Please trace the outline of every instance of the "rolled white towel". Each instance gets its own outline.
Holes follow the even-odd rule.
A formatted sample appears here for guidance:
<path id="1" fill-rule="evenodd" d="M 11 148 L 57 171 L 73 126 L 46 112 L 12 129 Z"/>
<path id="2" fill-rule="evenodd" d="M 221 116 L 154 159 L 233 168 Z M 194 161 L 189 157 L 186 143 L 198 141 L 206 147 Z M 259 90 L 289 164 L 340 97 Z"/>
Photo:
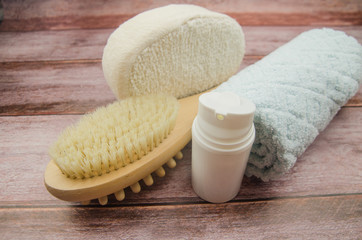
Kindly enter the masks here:
<path id="1" fill-rule="evenodd" d="M 241 71 L 219 87 L 216 91 L 231 91 L 253 101 L 256 106 L 254 122 L 256 131 L 256 138 L 251 153 L 246 171 L 246 175 L 250 176 L 254 175 L 265 181 L 278 178 L 290 170 L 298 158 L 328 124 L 341 107 L 358 91 L 362 78 L 362 46 L 352 37 L 348 36 L 343 32 L 325 28 L 311 30 L 301 34 L 291 41 L 254 64 Z"/>

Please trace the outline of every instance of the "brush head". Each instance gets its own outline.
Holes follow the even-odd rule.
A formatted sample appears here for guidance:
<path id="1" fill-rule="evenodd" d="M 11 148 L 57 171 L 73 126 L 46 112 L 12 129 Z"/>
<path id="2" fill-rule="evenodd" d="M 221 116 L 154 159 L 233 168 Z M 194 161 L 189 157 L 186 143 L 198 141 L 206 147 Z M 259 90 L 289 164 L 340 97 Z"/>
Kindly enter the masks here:
<path id="1" fill-rule="evenodd" d="M 203 91 L 220 84 L 237 72 L 244 55 L 245 43 L 243 31 L 239 24 L 229 16 L 211 11 L 194 5 L 169 5 L 141 13 L 118 27 L 111 35 L 104 49 L 102 63 L 104 75 L 109 85 L 117 98 L 122 99 L 126 97 L 151 93 L 167 93 L 179 98 L 189 96 Z"/>
<path id="2" fill-rule="evenodd" d="M 86 114 L 76 125 L 68 127 L 50 149 L 49 153 L 51 157 L 64 174 L 68 177 L 77 179 L 88 178 L 102 175 L 126 166 L 138 160 L 158 146 L 168 135 L 174 127 L 178 111 L 178 103 L 175 97 L 164 95 L 147 95 L 145 96 L 133 97 L 113 103 L 105 107 L 101 107 L 90 114 Z"/>

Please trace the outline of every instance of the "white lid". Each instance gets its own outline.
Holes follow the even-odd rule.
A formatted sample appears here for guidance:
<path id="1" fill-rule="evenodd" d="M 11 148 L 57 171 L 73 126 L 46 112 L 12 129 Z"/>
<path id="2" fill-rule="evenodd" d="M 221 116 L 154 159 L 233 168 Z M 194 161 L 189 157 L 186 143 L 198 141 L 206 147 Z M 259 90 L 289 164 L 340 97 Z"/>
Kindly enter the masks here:
<path id="1" fill-rule="evenodd" d="M 234 140 L 242 138 L 247 134 L 252 126 L 255 109 L 255 104 L 247 99 L 239 96 L 231 92 L 217 92 L 213 91 L 202 95 L 199 97 L 198 118 L 198 125 L 205 134 L 209 137 L 215 140 Z"/>

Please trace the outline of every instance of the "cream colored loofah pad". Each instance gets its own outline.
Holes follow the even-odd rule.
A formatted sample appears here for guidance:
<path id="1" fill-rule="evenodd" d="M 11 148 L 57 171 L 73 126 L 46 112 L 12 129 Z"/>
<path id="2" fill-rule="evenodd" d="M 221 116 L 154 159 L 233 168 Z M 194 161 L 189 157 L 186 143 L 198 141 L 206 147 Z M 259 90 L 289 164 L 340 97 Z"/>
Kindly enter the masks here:
<path id="1" fill-rule="evenodd" d="M 226 15 L 210 11 L 204 8 L 192 5 L 169 5 L 141 13 L 121 25 L 111 35 L 104 49 L 102 63 L 105 78 L 115 95 L 120 99 L 130 96 L 139 95 L 147 93 L 167 93 L 179 98 L 201 92 L 225 81 L 237 72 L 244 55 L 245 41 L 242 29 L 236 21 Z"/>

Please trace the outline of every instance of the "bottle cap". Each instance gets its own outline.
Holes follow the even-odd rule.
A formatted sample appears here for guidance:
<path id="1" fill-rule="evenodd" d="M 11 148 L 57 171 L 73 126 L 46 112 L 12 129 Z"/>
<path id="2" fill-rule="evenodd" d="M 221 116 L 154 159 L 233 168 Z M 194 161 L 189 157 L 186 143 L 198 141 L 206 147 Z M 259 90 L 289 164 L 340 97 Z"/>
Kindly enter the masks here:
<path id="1" fill-rule="evenodd" d="M 253 120 L 255 109 L 255 104 L 247 99 L 239 96 L 231 92 L 217 92 L 213 91 L 200 96 L 199 100 L 198 115 L 197 114 L 198 122 L 198 126 L 203 133 L 215 141 L 232 140 L 240 139 L 247 135 L 253 124 Z"/>

